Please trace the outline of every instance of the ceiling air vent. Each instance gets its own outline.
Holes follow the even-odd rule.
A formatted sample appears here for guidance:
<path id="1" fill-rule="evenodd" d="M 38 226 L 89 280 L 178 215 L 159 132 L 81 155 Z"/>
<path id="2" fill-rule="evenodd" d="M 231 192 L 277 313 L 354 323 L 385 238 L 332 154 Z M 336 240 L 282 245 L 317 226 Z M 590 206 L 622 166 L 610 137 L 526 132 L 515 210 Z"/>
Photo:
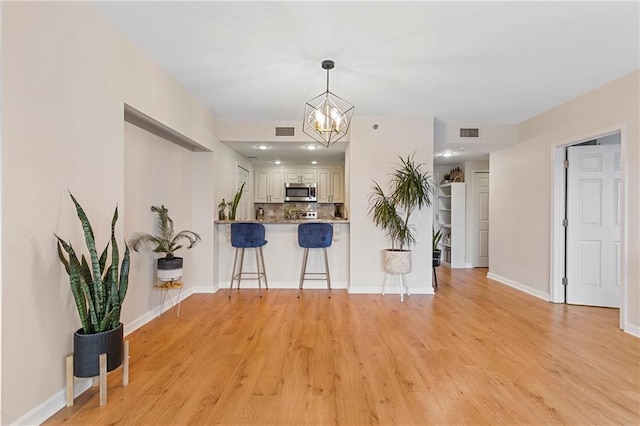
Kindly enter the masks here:
<path id="1" fill-rule="evenodd" d="M 460 128 L 460 137 L 465 138 L 478 138 L 479 136 L 479 129 L 477 128 Z"/>
<path id="2" fill-rule="evenodd" d="M 294 132 L 295 128 L 293 127 L 275 127 L 275 136 L 281 136 L 279 137 L 286 136 L 294 136 Z"/>

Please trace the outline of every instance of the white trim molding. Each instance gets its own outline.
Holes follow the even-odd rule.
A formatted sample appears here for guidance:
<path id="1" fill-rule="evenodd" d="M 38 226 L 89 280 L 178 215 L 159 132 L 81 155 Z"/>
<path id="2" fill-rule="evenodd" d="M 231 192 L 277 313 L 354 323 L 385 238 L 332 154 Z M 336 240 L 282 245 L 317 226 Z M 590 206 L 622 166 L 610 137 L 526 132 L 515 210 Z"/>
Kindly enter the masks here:
<path id="1" fill-rule="evenodd" d="M 14 425 L 39 425 L 43 423 L 59 411 L 66 406 L 66 387 L 65 387 L 46 400 L 23 415 L 12 423 Z M 90 388 L 92 387 L 92 378 L 74 378 L 74 399 Z"/>
<path id="2" fill-rule="evenodd" d="M 634 336 L 640 338 L 640 326 L 639 326 L 625 322 L 624 324 L 624 328 L 623 330 L 624 332 Z"/>
<path id="3" fill-rule="evenodd" d="M 564 237 L 563 228 L 560 224 L 564 215 L 564 202 L 565 192 L 563 175 L 564 171 L 564 158 L 560 158 L 565 148 L 582 142 L 620 132 L 622 160 L 622 167 L 621 220 L 621 293 L 619 327 L 624 330 L 630 329 L 638 331 L 638 327 L 629 324 L 626 320 L 628 302 L 627 298 L 628 278 L 628 239 L 626 235 L 629 218 L 628 190 L 629 174 L 628 136 L 627 123 L 623 122 L 603 128 L 597 129 L 578 135 L 571 136 L 555 142 L 550 147 L 551 176 L 550 185 L 551 194 L 550 215 L 551 224 L 550 247 L 550 300 L 555 303 L 564 303 L 564 288 L 562 284 L 562 278 L 564 274 Z"/>
<path id="4" fill-rule="evenodd" d="M 490 279 L 513 288 L 546 301 L 550 301 L 550 294 L 533 288 L 523 284 L 492 273 L 488 272 L 486 276 Z"/>

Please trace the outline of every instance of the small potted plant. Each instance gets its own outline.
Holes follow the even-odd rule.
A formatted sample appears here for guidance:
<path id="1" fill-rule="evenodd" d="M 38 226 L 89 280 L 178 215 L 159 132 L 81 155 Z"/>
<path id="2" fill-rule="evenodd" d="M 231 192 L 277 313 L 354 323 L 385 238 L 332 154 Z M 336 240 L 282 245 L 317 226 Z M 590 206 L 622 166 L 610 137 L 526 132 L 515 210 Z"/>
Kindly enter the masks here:
<path id="1" fill-rule="evenodd" d="M 441 184 L 446 184 L 450 183 L 451 176 L 450 173 L 445 173 L 443 176 L 443 181 L 442 179 Z"/>
<path id="2" fill-rule="evenodd" d="M 136 233 L 130 238 L 129 243 L 133 249 L 137 252 L 142 245 L 149 243 L 154 246 L 153 251 L 157 253 L 162 253 L 166 257 L 157 259 L 157 272 L 158 278 L 162 281 L 173 281 L 178 279 L 182 276 L 183 258 L 174 256 L 174 252 L 184 247 L 189 249 L 201 241 L 201 237 L 193 231 L 183 230 L 174 235 L 174 227 L 173 220 L 169 217 L 167 208 L 163 205 L 159 207 L 153 205 L 150 210 L 158 214 L 159 235 L 155 236 L 147 233 Z M 186 245 L 180 243 L 183 239 Z"/>
<path id="3" fill-rule="evenodd" d="M 378 183 L 374 181 L 373 191 L 369 197 L 370 208 L 369 213 L 372 217 L 375 224 L 385 231 L 391 242 L 391 248 L 384 250 L 384 256 L 385 270 L 390 273 L 397 274 L 411 273 L 411 253 L 410 246 L 416 243 L 414 226 L 410 222 L 411 215 L 416 209 L 420 210 L 431 205 L 430 195 L 434 192 L 429 172 L 421 170 L 424 164 L 414 162 L 414 154 L 405 158 L 400 157 L 401 163 L 397 169 L 392 172 L 389 192 L 385 193 Z"/>
<path id="4" fill-rule="evenodd" d="M 74 353 L 73 359 L 74 369 L 73 374 L 77 377 L 94 377 L 99 375 L 99 354 L 107 353 L 107 371 L 112 371 L 123 363 L 123 326 L 120 320 L 121 309 L 128 287 L 130 259 L 129 248 L 125 245 L 125 252 L 121 264 L 118 246 L 115 237 L 115 228 L 119 212 L 116 207 L 111 224 L 111 239 L 100 255 L 97 250 L 93 231 L 89 220 L 85 212 L 74 196 L 70 194 L 82 226 L 89 256 L 81 255 L 80 260 L 72 244 L 56 235 L 58 255 L 67 273 L 82 327 L 75 332 L 73 341 Z M 108 262 L 109 246 L 111 244 L 111 258 Z"/>

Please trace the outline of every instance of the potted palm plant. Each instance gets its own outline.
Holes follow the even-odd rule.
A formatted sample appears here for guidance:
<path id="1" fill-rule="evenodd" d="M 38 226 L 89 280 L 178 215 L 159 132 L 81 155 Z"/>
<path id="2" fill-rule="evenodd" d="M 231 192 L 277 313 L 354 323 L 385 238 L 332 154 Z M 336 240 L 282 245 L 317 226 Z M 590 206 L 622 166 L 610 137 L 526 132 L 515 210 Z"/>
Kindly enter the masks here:
<path id="1" fill-rule="evenodd" d="M 175 256 L 174 252 L 186 246 L 188 250 L 201 241 L 201 237 L 193 231 L 183 230 L 174 235 L 174 225 L 173 221 L 168 214 L 168 210 L 163 204 L 160 207 L 152 206 L 151 211 L 157 213 L 158 219 L 159 235 L 153 235 L 146 233 L 134 233 L 128 242 L 136 253 L 141 246 L 147 243 L 154 245 L 153 251 L 166 256 L 157 260 L 157 277 L 162 281 L 171 281 L 179 279 L 182 275 L 183 263 L 183 258 Z M 184 244 L 180 242 L 184 240 Z"/>
<path id="2" fill-rule="evenodd" d="M 406 158 L 400 157 L 401 162 L 392 173 L 388 192 L 386 193 L 378 183 L 374 181 L 373 191 L 369 197 L 370 206 L 369 211 L 375 225 L 385 231 L 391 242 L 391 248 L 384 250 L 384 265 L 387 272 L 395 274 L 403 274 L 411 272 L 411 255 L 410 246 L 416 243 L 414 226 L 410 221 L 411 215 L 416 209 L 420 210 L 431 205 L 430 195 L 434 192 L 429 172 L 421 170 L 424 164 L 415 162 L 414 154 Z"/>
<path id="3" fill-rule="evenodd" d="M 99 375 L 99 354 L 107 353 L 107 371 L 112 371 L 123 363 L 123 326 L 120 320 L 121 307 L 127 292 L 130 260 L 129 248 L 125 245 L 125 252 L 121 264 L 119 258 L 119 251 L 115 236 L 115 228 L 119 212 L 116 207 L 111 224 L 111 239 L 99 256 L 96 247 L 94 234 L 89 220 L 85 212 L 71 193 L 70 195 L 83 228 L 86 245 L 89 253 L 88 259 L 82 254 L 80 260 L 72 244 L 56 235 L 58 255 L 69 277 L 71 289 L 82 326 L 74 335 L 74 376 L 79 377 L 94 377 Z M 108 263 L 109 245 L 111 245 L 111 257 Z"/>

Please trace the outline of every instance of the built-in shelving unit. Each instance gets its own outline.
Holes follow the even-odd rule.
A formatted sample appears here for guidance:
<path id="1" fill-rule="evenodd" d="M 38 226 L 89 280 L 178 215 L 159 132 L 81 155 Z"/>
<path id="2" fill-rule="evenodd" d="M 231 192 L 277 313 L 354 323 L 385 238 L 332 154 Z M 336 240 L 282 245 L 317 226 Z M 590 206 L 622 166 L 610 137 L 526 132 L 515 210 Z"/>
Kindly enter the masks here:
<path id="1" fill-rule="evenodd" d="M 452 268 L 465 268 L 465 228 L 466 224 L 465 219 L 466 212 L 465 201 L 465 183 L 449 183 L 439 185 L 438 204 L 439 214 L 443 237 L 440 243 L 440 247 L 442 251 L 442 262 L 449 265 Z"/>

